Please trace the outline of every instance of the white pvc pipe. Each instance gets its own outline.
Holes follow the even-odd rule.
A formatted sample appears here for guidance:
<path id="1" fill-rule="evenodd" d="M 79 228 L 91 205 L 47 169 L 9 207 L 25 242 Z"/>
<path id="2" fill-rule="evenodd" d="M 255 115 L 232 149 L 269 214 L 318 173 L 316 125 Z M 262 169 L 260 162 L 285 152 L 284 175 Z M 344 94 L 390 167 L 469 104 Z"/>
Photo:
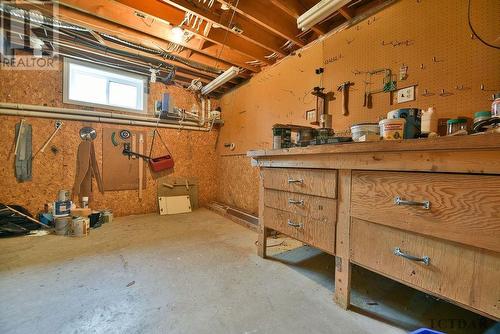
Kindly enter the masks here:
<path id="1" fill-rule="evenodd" d="M 95 111 L 76 109 L 66 108 L 52 107 L 33 105 L 20 104 L 6 103 L 0 103 L 0 108 L 21 110 L 38 111 L 44 111 L 56 113 L 77 115 L 88 116 L 103 117 L 120 119 L 131 120 L 146 121 L 150 121 L 156 123 L 157 119 L 152 117 L 119 113 L 107 112 Z M 183 125 L 188 125 L 195 126 L 199 125 L 195 122 L 187 121 L 181 121 L 180 123 Z M 167 122 L 163 121 L 163 122 L 177 125 L 179 122 Z"/>
<path id="2" fill-rule="evenodd" d="M 202 108 L 200 118 L 200 126 L 203 126 L 205 124 L 205 120 L 206 104 L 206 99 L 203 97 L 201 97 L 201 102 Z"/>
<path id="3" fill-rule="evenodd" d="M 211 112 L 212 110 L 211 101 L 212 100 L 208 99 L 207 104 L 207 120 L 210 120 L 211 118 Z M 212 125 L 213 127 L 213 122 Z"/>
<path id="4" fill-rule="evenodd" d="M 105 123 L 114 124 L 118 124 L 153 127 L 156 127 L 156 121 L 141 120 L 112 118 L 95 115 L 90 115 L 88 116 L 80 114 L 65 113 L 46 111 L 37 111 L 16 109 L 0 108 L 0 115 L 27 117 L 49 118 L 54 119 L 61 119 L 77 121 L 84 121 Z M 161 122 L 157 124 L 159 128 L 183 129 L 188 130 L 208 132 L 211 129 L 207 128 L 189 125 L 163 123 Z M 83 113 L 87 113 L 87 111 L 82 111 Z"/>

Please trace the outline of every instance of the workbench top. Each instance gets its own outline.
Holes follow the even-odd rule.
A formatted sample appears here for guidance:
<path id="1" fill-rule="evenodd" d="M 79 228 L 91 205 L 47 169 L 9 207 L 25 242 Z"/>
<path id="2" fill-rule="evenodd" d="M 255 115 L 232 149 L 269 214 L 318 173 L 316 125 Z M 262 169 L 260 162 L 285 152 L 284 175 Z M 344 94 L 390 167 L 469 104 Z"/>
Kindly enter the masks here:
<path id="1" fill-rule="evenodd" d="M 298 147 L 282 149 L 254 150 L 247 151 L 247 156 L 257 160 L 262 157 L 297 155 L 332 154 L 349 153 L 389 152 L 412 151 L 444 151 L 494 149 L 500 149 L 500 134 L 489 134 L 485 135 L 471 135 L 465 136 L 445 137 L 414 139 L 391 141 L 365 142 L 355 142 L 320 145 L 316 145 L 305 147 Z"/>

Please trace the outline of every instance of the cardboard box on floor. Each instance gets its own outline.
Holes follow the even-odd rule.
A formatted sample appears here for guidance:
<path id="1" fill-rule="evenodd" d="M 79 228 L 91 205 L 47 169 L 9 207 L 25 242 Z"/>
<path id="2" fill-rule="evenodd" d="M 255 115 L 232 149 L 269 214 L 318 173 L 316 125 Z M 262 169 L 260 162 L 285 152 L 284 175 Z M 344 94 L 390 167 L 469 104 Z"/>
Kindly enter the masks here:
<path id="1" fill-rule="evenodd" d="M 158 179 L 157 186 L 157 197 L 168 197 L 188 195 L 190 197 L 191 207 L 193 210 L 198 208 L 198 179 L 193 177 L 183 178 L 185 177 L 175 177 L 167 176 Z M 185 185 L 187 180 L 187 186 Z"/>

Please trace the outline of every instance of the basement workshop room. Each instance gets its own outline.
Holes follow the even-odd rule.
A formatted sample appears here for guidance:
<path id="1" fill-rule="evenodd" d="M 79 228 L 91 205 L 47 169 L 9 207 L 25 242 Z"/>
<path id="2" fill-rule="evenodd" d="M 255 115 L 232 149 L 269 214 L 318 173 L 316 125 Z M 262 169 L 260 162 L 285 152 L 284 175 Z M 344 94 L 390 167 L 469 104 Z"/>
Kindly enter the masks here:
<path id="1" fill-rule="evenodd" d="M 395 334 L 500 334 L 500 0 L 0 0 L 0 334 L 64 333 Z"/>

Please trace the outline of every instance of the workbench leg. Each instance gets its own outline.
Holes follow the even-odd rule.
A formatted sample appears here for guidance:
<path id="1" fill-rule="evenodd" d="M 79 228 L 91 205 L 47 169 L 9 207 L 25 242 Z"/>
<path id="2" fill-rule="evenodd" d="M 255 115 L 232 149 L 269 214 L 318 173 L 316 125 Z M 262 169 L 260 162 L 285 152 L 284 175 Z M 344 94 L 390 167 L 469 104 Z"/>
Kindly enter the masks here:
<path id="1" fill-rule="evenodd" d="M 335 268 L 335 288 L 334 299 L 336 303 L 344 309 L 348 309 L 350 304 L 350 295 L 351 273 L 351 265 L 349 259 L 345 259 L 340 257 L 335 258 L 336 263 Z"/>
<path id="2" fill-rule="evenodd" d="M 351 222 L 350 211 L 351 187 L 352 175 L 351 170 L 338 170 L 338 215 L 336 235 L 335 282 L 335 288 L 334 301 L 340 306 L 345 309 L 349 308 L 350 300 L 351 267 L 350 258 L 350 226 Z"/>
<path id="3" fill-rule="evenodd" d="M 267 257 L 266 256 L 267 242 L 267 238 L 269 234 L 269 229 L 265 227 L 264 220 L 264 194 L 263 175 L 264 174 L 260 173 L 259 184 L 259 224 L 258 247 L 258 255 L 263 258 Z"/>
<path id="4" fill-rule="evenodd" d="M 267 238 L 269 234 L 269 229 L 265 228 L 264 226 L 260 226 L 259 228 L 258 241 L 258 255 L 263 258 L 267 257 L 266 256 L 267 242 Z"/>

